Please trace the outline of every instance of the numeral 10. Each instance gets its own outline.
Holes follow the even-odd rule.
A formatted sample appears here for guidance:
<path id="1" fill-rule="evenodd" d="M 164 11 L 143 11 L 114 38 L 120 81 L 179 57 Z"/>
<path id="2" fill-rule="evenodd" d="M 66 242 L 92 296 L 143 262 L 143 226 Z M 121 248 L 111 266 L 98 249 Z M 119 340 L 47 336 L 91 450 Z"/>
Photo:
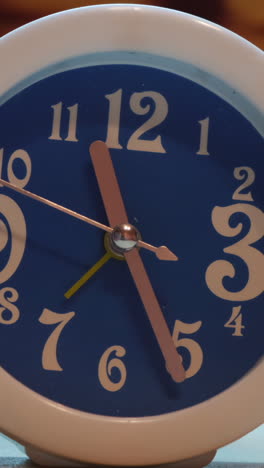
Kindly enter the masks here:
<path id="1" fill-rule="evenodd" d="M 155 91 L 145 91 L 132 93 L 129 100 L 129 112 L 135 115 L 142 116 L 146 116 L 145 120 L 133 131 L 126 144 L 126 149 L 131 150 L 165 154 L 166 150 L 162 140 L 162 136 L 157 128 L 166 121 L 169 110 L 168 102 L 163 95 Z M 78 142 L 77 130 L 79 103 L 66 107 L 68 116 L 63 119 L 64 106 L 63 101 L 51 106 L 53 115 L 51 129 L 50 140 L 74 142 Z M 120 142 L 120 128 L 122 128 L 121 113 L 123 98 L 123 90 L 119 89 L 111 94 L 107 94 L 103 97 L 108 100 L 109 104 L 108 116 L 106 116 L 106 143 L 109 148 L 120 149 L 124 148 Z M 197 121 L 200 126 L 200 137 L 197 143 L 197 149 L 196 154 L 200 156 L 208 156 L 208 140 L 210 119 L 207 116 L 205 119 Z M 154 131 L 154 136 L 145 137 L 148 131 Z M 65 125 L 64 133 L 67 134 L 65 138 L 61 137 Z"/>
<path id="2" fill-rule="evenodd" d="M 32 167 L 31 160 L 29 155 L 26 151 L 22 149 L 18 149 L 12 153 L 8 160 L 7 165 L 7 177 L 9 182 L 17 186 L 17 187 L 24 188 L 27 184 L 31 176 Z M 25 167 L 25 177 L 21 178 L 16 177 L 13 167 L 16 160 L 22 161 Z M 4 160 L 4 150 L 2 147 L 0 150 L 0 177 L 2 177 L 3 166 Z M 0 186 L 2 186 L 1 182 Z"/>

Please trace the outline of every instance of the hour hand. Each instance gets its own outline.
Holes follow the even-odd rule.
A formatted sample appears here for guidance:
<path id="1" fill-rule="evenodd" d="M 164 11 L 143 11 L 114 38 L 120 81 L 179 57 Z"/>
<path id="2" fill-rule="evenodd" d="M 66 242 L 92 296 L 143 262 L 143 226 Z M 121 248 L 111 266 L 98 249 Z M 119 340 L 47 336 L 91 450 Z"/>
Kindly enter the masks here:
<path id="1" fill-rule="evenodd" d="M 85 274 L 68 289 L 64 295 L 66 299 L 70 299 L 90 278 L 101 269 L 106 262 L 113 256 L 111 254 L 108 250 L 103 256 L 103 257 L 98 260 Z"/>

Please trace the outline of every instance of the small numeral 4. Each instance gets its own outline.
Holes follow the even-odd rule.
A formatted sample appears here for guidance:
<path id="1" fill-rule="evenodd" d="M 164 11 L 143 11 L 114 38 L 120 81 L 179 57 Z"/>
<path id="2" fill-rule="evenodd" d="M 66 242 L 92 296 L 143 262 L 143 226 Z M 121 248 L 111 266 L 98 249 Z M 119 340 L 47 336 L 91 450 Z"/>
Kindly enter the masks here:
<path id="1" fill-rule="evenodd" d="M 231 316 L 224 326 L 228 328 L 233 328 L 234 330 L 234 334 L 233 332 L 232 336 L 243 336 L 242 330 L 246 327 L 242 324 L 242 313 L 240 313 L 241 307 L 242 306 L 237 306 L 232 308 L 232 312 Z"/>

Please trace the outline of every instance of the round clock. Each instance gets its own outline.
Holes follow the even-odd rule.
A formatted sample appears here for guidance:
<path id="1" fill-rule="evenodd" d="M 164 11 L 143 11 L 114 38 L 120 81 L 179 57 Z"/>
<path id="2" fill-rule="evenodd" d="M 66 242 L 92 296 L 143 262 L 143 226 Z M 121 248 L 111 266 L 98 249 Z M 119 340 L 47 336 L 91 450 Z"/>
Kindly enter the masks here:
<path id="1" fill-rule="evenodd" d="M 264 421 L 263 387 L 264 269 L 263 110 L 263 52 L 235 34 L 200 18 L 163 8 L 132 5 L 102 5 L 71 10 L 43 18 L 1 38 L 0 179 L 0 422 L 1 430 L 32 449 L 83 462 L 116 465 L 150 465 L 184 460 L 209 453 L 252 430 Z"/>

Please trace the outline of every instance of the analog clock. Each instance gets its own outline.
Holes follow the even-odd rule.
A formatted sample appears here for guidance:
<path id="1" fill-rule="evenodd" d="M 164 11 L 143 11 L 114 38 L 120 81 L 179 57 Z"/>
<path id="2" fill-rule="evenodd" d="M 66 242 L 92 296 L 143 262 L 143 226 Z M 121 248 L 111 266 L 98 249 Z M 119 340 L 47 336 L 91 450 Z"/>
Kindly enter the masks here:
<path id="1" fill-rule="evenodd" d="M 205 20 L 162 8 L 131 5 L 103 5 L 67 11 L 36 21 L 1 38 L 0 177 L 0 384 L 0 429 L 26 445 L 65 458 L 85 462 L 126 465 L 158 464 L 191 458 L 216 449 L 252 430 L 264 421 L 263 388 L 264 269 L 263 112 L 263 53 L 245 40 Z"/>

